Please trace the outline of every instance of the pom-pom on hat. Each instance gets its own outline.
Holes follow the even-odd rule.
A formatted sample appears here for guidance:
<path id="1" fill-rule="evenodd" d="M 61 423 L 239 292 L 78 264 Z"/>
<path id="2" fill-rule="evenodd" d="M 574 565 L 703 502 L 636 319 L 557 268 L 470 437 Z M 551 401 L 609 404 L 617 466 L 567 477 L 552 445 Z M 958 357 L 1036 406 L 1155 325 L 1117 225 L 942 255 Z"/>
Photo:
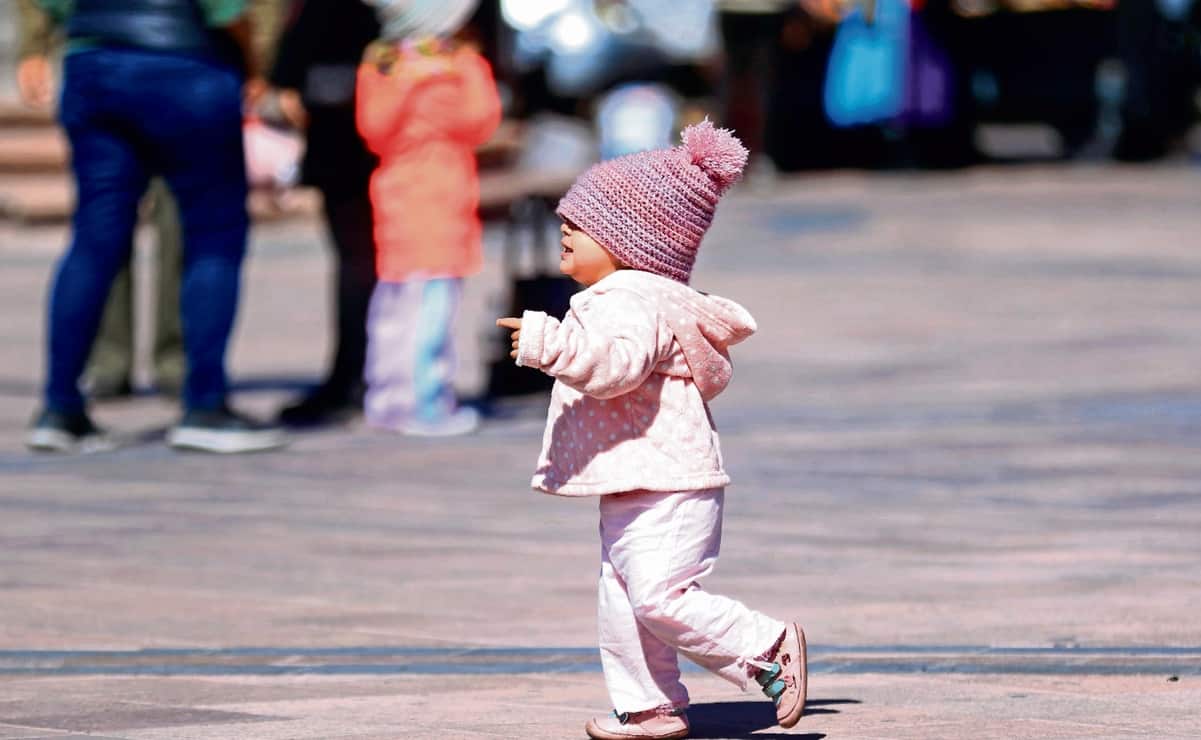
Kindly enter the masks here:
<path id="1" fill-rule="evenodd" d="M 731 131 L 717 128 L 707 120 L 684 129 L 680 147 L 636 153 L 596 164 L 579 177 L 559 203 L 556 213 L 582 230 L 629 267 L 650 272 L 687 284 L 703 237 L 712 221 L 718 200 L 741 176 L 749 153 Z"/>

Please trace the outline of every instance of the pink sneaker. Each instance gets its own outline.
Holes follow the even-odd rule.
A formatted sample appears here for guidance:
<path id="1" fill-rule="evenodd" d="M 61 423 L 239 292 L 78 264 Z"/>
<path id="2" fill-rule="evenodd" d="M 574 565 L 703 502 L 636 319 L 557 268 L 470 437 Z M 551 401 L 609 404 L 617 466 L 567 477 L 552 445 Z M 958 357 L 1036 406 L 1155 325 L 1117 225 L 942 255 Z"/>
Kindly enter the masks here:
<path id="1" fill-rule="evenodd" d="M 756 680 L 763 688 L 763 692 L 775 702 L 777 719 L 780 726 L 786 728 L 796 725 L 803 713 L 807 694 L 807 661 L 805 637 L 803 631 L 797 623 L 786 626 L 783 639 L 774 654 L 758 673 Z"/>
<path id="2" fill-rule="evenodd" d="M 684 709 L 665 706 L 640 712 L 619 714 L 615 711 L 609 716 L 592 718 L 586 723 L 585 730 L 589 737 L 595 740 L 668 740 L 687 737 L 690 729 Z"/>

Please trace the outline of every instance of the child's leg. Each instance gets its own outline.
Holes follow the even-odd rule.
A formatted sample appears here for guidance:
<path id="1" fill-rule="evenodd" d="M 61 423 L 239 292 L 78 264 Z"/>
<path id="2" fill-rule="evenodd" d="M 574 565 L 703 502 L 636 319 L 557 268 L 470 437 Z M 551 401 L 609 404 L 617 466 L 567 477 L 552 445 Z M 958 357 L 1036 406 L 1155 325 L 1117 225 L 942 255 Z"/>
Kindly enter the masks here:
<path id="1" fill-rule="evenodd" d="M 462 293 L 462 278 L 440 278 L 424 281 L 421 287 L 420 310 L 414 343 L 414 363 L 413 378 L 414 414 L 419 421 L 436 421 L 447 417 L 455 410 L 456 402 L 453 386 L 455 360 L 452 331 Z"/>
<path id="2" fill-rule="evenodd" d="M 423 286 L 421 281 L 399 283 L 379 281 L 373 291 L 369 308 L 367 325 L 368 343 L 365 373 L 366 391 L 364 409 L 367 422 L 373 426 L 396 429 L 411 415 L 414 404 L 413 375 L 412 371 L 414 351 Z"/>
<path id="3" fill-rule="evenodd" d="M 721 488 L 704 491 L 668 493 L 647 492 L 602 497 L 600 506 L 603 533 L 614 574 L 624 583 L 636 620 L 653 635 L 695 662 L 744 689 L 754 669 L 749 661 L 760 659 L 774 648 L 785 629 L 784 623 L 752 610 L 737 601 L 703 591 L 698 582 L 712 571 L 719 552 L 724 492 Z"/>
<path id="4" fill-rule="evenodd" d="M 675 649 L 658 639 L 637 621 L 624 583 L 616 573 L 609 558 L 608 543 L 602 520 L 602 565 L 598 592 L 598 628 L 601 659 L 606 683 L 614 710 L 633 713 L 668 705 L 686 708 L 689 700 L 687 690 L 680 681 L 678 658 Z"/>

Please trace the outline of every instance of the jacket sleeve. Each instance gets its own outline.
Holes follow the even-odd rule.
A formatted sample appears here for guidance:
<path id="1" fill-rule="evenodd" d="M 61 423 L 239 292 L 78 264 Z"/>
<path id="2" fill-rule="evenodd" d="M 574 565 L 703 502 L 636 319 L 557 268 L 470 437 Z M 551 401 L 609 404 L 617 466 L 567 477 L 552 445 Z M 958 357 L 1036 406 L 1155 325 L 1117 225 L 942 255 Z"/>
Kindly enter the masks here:
<path id="1" fill-rule="evenodd" d="M 287 9 L 285 0 L 249 0 L 248 11 L 252 19 L 254 48 L 265 75 L 273 68 L 275 51 L 278 47 Z"/>
<path id="2" fill-rule="evenodd" d="M 404 75 L 388 75 L 381 72 L 378 63 L 373 59 L 374 49 L 369 47 L 364 62 L 358 67 L 356 87 L 356 124 L 359 132 L 369 149 L 378 155 L 386 148 L 388 140 L 394 135 L 411 101 L 411 92 L 416 85 Z"/>
<path id="3" fill-rule="evenodd" d="M 593 297 L 586 321 L 568 320 L 562 322 L 541 312 L 527 311 L 523 314 L 517 361 L 518 366 L 538 368 L 584 394 L 601 399 L 613 398 L 634 390 L 648 378 L 660 359 L 660 331 L 656 313 L 642 298 L 628 291 L 614 291 Z M 617 319 L 601 320 L 601 316 Z"/>
<path id="4" fill-rule="evenodd" d="M 303 88 L 306 75 L 311 65 L 320 42 L 322 31 L 329 28 L 330 3 L 320 0 L 291 0 L 285 13 L 281 15 L 282 27 L 275 53 L 270 76 L 271 83 L 277 87 L 299 90 Z"/>
<path id="5" fill-rule="evenodd" d="M 461 96 L 454 127 L 453 134 L 469 146 L 476 147 L 486 142 L 498 128 L 501 118 L 501 104 L 496 84 L 490 65 L 480 54 L 471 50 L 458 51 L 458 67 L 461 77 Z"/>
<path id="6" fill-rule="evenodd" d="M 38 56 L 48 56 L 53 45 L 54 28 L 50 15 L 44 11 L 32 0 L 18 0 L 19 15 L 18 36 L 18 59 L 23 60 L 29 57 Z"/>

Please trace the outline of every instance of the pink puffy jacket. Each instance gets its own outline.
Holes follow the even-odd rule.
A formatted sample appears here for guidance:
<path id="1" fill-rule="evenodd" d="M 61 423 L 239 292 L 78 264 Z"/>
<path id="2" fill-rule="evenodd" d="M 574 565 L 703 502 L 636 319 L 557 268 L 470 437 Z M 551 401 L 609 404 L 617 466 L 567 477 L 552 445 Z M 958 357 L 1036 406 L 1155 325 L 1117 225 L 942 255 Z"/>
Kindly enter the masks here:
<path id="1" fill-rule="evenodd" d="M 476 273 L 481 265 L 481 224 L 478 216 L 479 186 L 474 149 L 492 136 L 501 119 L 501 106 L 491 69 L 482 56 L 467 47 L 430 57 L 411 50 L 396 50 L 381 42 L 370 47 L 358 72 L 356 122 L 367 146 L 381 159 L 370 181 L 370 197 L 374 211 L 378 274 L 381 280 L 400 283 L 414 276 L 463 277 Z"/>
<path id="2" fill-rule="evenodd" d="M 620 270 L 573 297 L 570 310 L 562 322 L 537 311 L 523 313 L 517 365 L 538 368 L 557 379 L 552 392 L 543 444 L 532 486 L 545 492 L 569 496 L 598 495 L 638 490 L 675 491 L 708 489 L 727 485 L 718 438 L 707 403 L 727 386 L 733 369 L 727 348 L 749 337 L 757 329 L 753 317 L 740 305 L 720 297 L 704 295 L 678 282 L 642 271 Z"/>

